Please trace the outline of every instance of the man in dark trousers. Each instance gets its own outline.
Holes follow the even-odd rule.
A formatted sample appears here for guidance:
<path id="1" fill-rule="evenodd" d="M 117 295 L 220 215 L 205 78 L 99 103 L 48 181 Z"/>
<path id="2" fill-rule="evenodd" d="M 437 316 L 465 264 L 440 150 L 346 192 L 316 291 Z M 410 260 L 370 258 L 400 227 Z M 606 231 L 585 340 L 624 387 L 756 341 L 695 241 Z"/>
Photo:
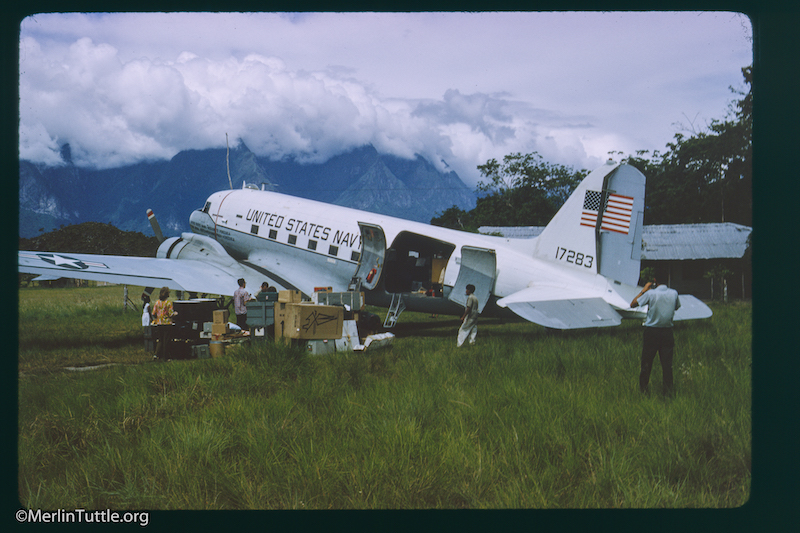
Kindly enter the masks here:
<path id="1" fill-rule="evenodd" d="M 246 302 L 251 299 L 251 295 L 245 290 L 246 284 L 245 279 L 241 278 L 238 281 L 239 288 L 234 293 L 234 309 L 236 316 L 236 323 L 242 330 L 246 330 L 247 313 Z"/>
<path id="2" fill-rule="evenodd" d="M 631 303 L 632 308 L 642 305 L 648 305 L 647 316 L 644 324 L 644 330 L 639 385 L 641 392 L 645 393 L 649 392 L 649 379 L 656 353 L 658 353 L 662 369 L 664 395 L 671 395 L 673 391 L 673 374 L 672 367 L 674 351 L 673 320 L 675 311 L 680 308 L 680 302 L 677 291 L 669 288 L 665 285 L 657 285 L 655 277 L 652 282 L 648 282 Z"/>

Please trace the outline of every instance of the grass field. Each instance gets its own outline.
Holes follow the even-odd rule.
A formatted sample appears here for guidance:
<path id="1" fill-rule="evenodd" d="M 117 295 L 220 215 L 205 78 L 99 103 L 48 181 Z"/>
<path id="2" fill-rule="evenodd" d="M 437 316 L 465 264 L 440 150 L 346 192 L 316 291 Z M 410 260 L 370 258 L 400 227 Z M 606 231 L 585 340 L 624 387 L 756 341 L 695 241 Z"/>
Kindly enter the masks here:
<path id="1" fill-rule="evenodd" d="M 122 287 L 21 290 L 19 294 L 19 498 L 27 508 L 146 509 L 404 509 L 729 508 L 743 505 L 749 498 L 751 474 L 751 304 L 716 305 L 711 319 L 676 326 L 675 398 L 644 397 L 637 392 L 641 326 L 632 320 L 606 330 L 554 333 L 525 322 L 481 320 L 477 346 L 455 349 L 457 318 L 405 313 L 398 324 L 393 347 L 369 354 L 344 353 L 323 357 L 310 356 L 297 348 L 241 346 L 216 359 L 155 362 L 144 352 L 139 314 L 121 311 Z M 65 371 L 66 367 L 115 364 L 91 371 Z M 660 365 L 656 363 L 650 382 L 660 390 Z"/>

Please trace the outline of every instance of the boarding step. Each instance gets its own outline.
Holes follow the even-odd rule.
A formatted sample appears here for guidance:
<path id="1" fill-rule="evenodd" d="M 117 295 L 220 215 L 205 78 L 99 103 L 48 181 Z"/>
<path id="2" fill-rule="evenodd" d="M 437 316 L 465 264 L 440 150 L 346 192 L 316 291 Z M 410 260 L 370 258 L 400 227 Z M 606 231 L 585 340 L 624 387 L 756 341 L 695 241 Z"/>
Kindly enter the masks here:
<path id="1" fill-rule="evenodd" d="M 402 294 L 398 293 L 392 293 L 392 301 L 384 323 L 384 328 L 392 328 L 396 323 L 402 311 L 406 308 L 405 303 L 402 298 Z"/>

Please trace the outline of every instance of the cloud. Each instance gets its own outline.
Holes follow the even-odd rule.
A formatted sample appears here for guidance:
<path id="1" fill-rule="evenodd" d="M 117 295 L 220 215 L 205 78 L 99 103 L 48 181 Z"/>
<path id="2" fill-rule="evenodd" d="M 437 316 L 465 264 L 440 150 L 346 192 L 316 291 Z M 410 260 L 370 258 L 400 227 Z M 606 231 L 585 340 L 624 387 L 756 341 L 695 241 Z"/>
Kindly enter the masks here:
<path id="1" fill-rule="evenodd" d="M 281 59 L 258 54 L 216 60 L 181 52 L 174 60 L 140 58 L 123 61 L 115 47 L 82 37 L 57 54 L 43 54 L 41 44 L 29 36 L 21 44 L 26 56 L 21 79 L 20 157 L 50 164 L 58 160 L 59 146 L 69 142 L 75 164 L 101 168 L 115 167 L 145 159 L 170 158 L 180 150 L 224 146 L 226 133 L 233 138 L 241 137 L 256 154 L 276 159 L 292 157 L 304 162 L 321 162 L 345 150 L 371 143 L 381 150 L 408 158 L 421 153 L 442 168 L 446 159 L 466 172 L 482 161 L 470 157 L 464 166 L 453 161 L 466 155 L 452 146 L 476 142 L 503 145 L 517 134 L 515 120 L 506 110 L 515 104 L 500 97 L 447 90 L 440 100 L 423 101 L 386 98 L 350 76 L 347 68 L 313 72 L 289 69 Z"/>
<path id="2" fill-rule="evenodd" d="M 397 13 L 218 14 L 208 13 L 158 14 L 41 14 L 23 21 L 20 44 L 20 157 L 48 164 L 59 162 L 59 146 L 69 142 L 76 164 L 105 168 L 151 159 L 169 158 L 182 150 L 225 146 L 225 137 L 240 138 L 259 156 L 316 162 L 369 142 L 379 150 L 408 158 L 420 153 L 442 168 L 454 169 L 470 184 L 478 180 L 476 165 L 512 152 L 538 151 L 546 160 L 585 169 L 601 163 L 609 150 L 659 149 L 672 138 L 676 122 L 687 116 L 702 121 L 721 117 L 729 100 L 728 86 L 741 79 L 739 69 L 747 64 L 736 15 L 677 14 Z"/>

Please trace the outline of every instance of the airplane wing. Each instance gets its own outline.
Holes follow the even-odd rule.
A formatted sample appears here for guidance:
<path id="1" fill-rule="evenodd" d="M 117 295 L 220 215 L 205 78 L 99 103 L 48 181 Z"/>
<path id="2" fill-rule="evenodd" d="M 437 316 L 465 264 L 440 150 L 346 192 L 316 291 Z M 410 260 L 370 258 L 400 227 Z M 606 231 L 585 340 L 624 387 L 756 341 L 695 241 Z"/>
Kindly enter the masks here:
<path id="1" fill-rule="evenodd" d="M 22 273 L 38 274 L 40 279 L 72 278 L 151 287 L 167 286 L 171 289 L 212 294 L 231 295 L 238 285 L 236 280 L 242 277 L 257 279 L 247 268 L 235 263 L 227 265 L 190 259 L 174 259 L 46 252 L 20 251 L 18 255 L 18 270 Z"/>
<path id="2" fill-rule="evenodd" d="M 549 328 L 562 329 L 570 329 L 618 326 L 621 322 L 621 317 L 619 313 L 599 296 L 592 297 L 584 292 L 579 293 L 562 286 L 532 286 L 517 292 L 507 297 L 498 300 L 497 305 L 501 307 L 507 307 L 522 318 Z"/>
<path id="3" fill-rule="evenodd" d="M 38 274 L 40 279 L 72 278 L 149 287 L 166 286 L 173 290 L 231 296 L 237 287 L 239 278 L 244 278 L 253 288 L 269 277 L 263 270 L 236 260 L 228 254 L 220 244 L 210 238 L 190 233 L 184 233 L 179 237 L 173 237 L 163 242 L 156 258 L 105 255 L 26 251 L 18 251 L 18 269 L 20 273 Z M 288 282 L 280 278 L 271 278 L 279 288 L 295 288 Z"/>

